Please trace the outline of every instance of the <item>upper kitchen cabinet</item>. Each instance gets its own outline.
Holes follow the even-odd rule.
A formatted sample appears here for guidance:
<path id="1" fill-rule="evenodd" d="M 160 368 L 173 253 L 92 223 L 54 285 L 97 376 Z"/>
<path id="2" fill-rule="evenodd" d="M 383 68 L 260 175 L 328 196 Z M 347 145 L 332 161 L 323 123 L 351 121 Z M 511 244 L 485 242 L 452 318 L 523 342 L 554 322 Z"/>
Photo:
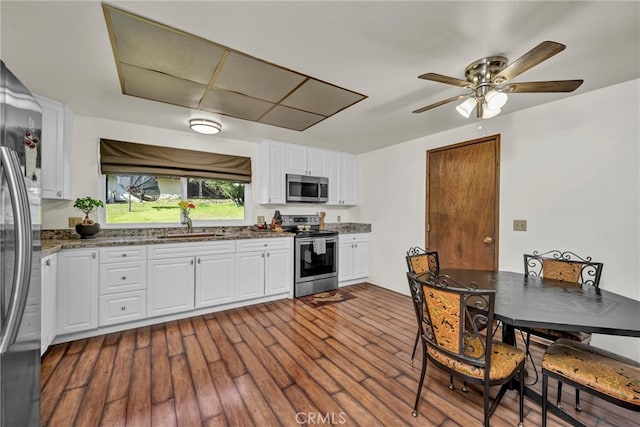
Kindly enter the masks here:
<path id="1" fill-rule="evenodd" d="M 261 178 L 260 199 L 260 203 L 265 204 L 286 204 L 285 181 L 285 144 L 280 142 L 265 140 L 260 147 L 260 171 Z"/>
<path id="2" fill-rule="evenodd" d="M 325 177 L 329 179 L 329 198 L 328 205 L 341 205 L 348 206 L 357 204 L 357 158 L 354 154 L 308 147 L 269 140 L 264 140 L 261 145 L 260 150 L 261 190 L 260 195 L 260 204 L 286 204 L 286 174 L 292 174 Z"/>
<path id="3" fill-rule="evenodd" d="M 48 199 L 64 199 L 69 200 L 73 199 L 71 184 L 72 161 L 73 113 L 65 104 L 36 95 L 37 100 L 42 108 L 42 132 L 41 136 L 42 144 L 41 152 L 42 170 L 42 197 Z"/>
<path id="4" fill-rule="evenodd" d="M 285 151 L 285 173 L 288 174 L 328 177 L 326 169 L 326 157 L 327 151 L 309 147 L 287 144 Z"/>
<path id="5" fill-rule="evenodd" d="M 327 153 L 326 169 L 329 180 L 329 196 L 328 205 L 357 205 L 357 158 L 355 154 L 332 151 Z"/>

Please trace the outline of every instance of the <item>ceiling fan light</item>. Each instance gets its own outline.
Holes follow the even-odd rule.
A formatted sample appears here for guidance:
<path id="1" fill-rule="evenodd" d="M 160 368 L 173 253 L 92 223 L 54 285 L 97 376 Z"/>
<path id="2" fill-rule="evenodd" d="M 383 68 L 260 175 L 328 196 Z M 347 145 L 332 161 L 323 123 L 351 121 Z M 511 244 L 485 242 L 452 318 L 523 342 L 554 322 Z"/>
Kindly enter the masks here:
<path id="1" fill-rule="evenodd" d="M 494 117 L 500 113 L 501 109 L 500 108 L 496 109 L 490 107 L 489 105 L 485 104 L 483 109 L 482 116 L 483 119 L 488 119 Z"/>
<path id="2" fill-rule="evenodd" d="M 456 107 L 456 109 L 463 117 L 468 118 L 474 109 L 476 105 L 476 99 L 473 97 L 469 97 L 464 101 Z"/>
<path id="3" fill-rule="evenodd" d="M 492 89 L 486 94 L 485 98 L 488 108 L 495 110 L 499 110 L 507 103 L 508 97 L 506 93 L 502 92 Z"/>
<path id="4" fill-rule="evenodd" d="M 194 131 L 203 134 L 218 134 L 221 130 L 221 124 L 218 122 L 206 119 L 190 119 L 189 124 L 190 128 Z"/>

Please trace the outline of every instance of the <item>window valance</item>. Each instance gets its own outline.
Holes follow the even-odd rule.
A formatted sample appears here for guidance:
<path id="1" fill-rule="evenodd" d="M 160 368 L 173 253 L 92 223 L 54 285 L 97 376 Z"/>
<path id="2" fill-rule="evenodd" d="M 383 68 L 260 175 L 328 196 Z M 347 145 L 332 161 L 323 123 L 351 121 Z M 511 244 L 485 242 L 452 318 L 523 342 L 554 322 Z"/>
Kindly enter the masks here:
<path id="1" fill-rule="evenodd" d="M 117 173 L 124 174 L 129 173 L 162 176 L 175 176 L 220 179 L 243 183 L 251 183 L 251 158 L 245 157 L 151 145 L 104 139 L 100 139 L 100 162 L 102 174 Z"/>

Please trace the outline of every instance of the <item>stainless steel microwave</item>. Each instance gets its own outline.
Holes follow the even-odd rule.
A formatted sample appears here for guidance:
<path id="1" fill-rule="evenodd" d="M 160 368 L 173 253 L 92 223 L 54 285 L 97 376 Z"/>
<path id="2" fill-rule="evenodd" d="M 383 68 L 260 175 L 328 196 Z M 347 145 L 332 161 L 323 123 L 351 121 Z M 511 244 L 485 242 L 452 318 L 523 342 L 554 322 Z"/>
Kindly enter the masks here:
<path id="1" fill-rule="evenodd" d="M 286 174 L 286 202 L 322 203 L 328 202 L 328 178 L 302 175 Z"/>

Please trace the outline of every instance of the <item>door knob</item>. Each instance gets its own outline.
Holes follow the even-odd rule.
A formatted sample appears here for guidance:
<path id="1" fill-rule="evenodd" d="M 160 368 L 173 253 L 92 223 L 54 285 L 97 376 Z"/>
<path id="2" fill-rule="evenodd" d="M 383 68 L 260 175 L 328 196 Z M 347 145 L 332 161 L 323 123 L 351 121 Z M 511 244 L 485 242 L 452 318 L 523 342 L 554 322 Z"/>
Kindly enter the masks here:
<path id="1" fill-rule="evenodd" d="M 485 244 L 489 244 L 493 242 L 493 239 L 490 237 L 488 236 L 484 238 L 483 241 Z"/>

